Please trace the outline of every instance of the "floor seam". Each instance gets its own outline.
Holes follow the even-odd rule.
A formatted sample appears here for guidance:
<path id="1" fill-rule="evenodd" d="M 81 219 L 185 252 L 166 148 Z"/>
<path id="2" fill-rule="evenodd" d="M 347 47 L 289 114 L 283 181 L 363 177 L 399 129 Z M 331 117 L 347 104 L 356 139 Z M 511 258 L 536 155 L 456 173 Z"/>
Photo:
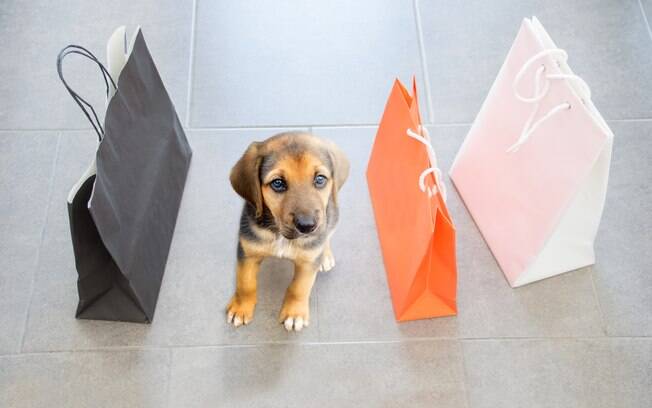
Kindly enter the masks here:
<path id="1" fill-rule="evenodd" d="M 193 0 L 193 6 L 191 22 L 190 48 L 189 55 L 188 76 L 188 80 L 186 108 L 186 112 L 185 123 L 186 127 L 190 127 L 191 113 L 191 108 L 193 81 L 194 77 L 193 73 L 194 69 L 194 57 L 196 45 L 196 32 L 197 4 L 198 0 Z"/>
<path id="2" fill-rule="evenodd" d="M 623 118 L 621 119 L 604 119 L 608 122 L 626 122 L 624 123 L 631 122 L 633 123 L 638 122 L 648 122 L 652 121 L 652 118 Z"/>
<path id="3" fill-rule="evenodd" d="M 463 379 L 462 383 L 464 387 L 464 393 L 466 405 L 469 408 L 471 407 L 470 403 L 470 399 L 468 383 L 469 378 L 466 365 L 466 361 L 463 342 L 460 340 L 458 340 L 458 344 L 460 349 L 461 357 L 462 371 Z"/>
<path id="4" fill-rule="evenodd" d="M 601 323 L 601 328 L 604 335 L 608 337 L 607 328 L 607 323 L 604 314 L 602 306 L 598 295 L 594 277 L 594 272 L 595 272 L 593 268 L 591 268 L 590 278 L 592 286 L 593 295 L 597 305 Z"/>
<path id="5" fill-rule="evenodd" d="M 169 408 L 171 405 L 170 399 L 171 393 L 171 386 L 172 384 L 171 379 L 172 375 L 173 353 L 173 349 L 169 349 L 168 352 L 168 365 L 167 380 L 167 384 L 165 402 L 165 406 Z"/>
<path id="6" fill-rule="evenodd" d="M 218 131 L 241 130 L 274 129 L 307 129 L 311 128 L 315 129 L 360 128 L 377 128 L 379 123 L 351 123 L 349 124 L 292 124 L 278 125 L 266 124 L 260 125 L 214 126 L 195 126 L 197 127 L 184 126 L 184 131 Z M 22 129 L 0 129 L 0 133 L 33 132 L 47 132 L 51 133 L 68 132 L 87 132 L 92 131 L 92 128 L 26 128 Z M 422 124 L 426 126 L 439 127 L 444 127 L 471 126 L 474 122 L 430 122 L 424 121 Z M 643 123 L 652 122 L 652 118 L 640 117 L 642 118 L 629 118 L 605 119 L 607 123 Z"/>
<path id="7" fill-rule="evenodd" d="M 56 133 L 78 131 L 92 131 L 94 130 L 90 127 L 86 128 L 6 128 L 0 129 L 0 133 L 7 132 L 7 133 L 12 132 L 47 132 Z"/>
<path id="8" fill-rule="evenodd" d="M 429 80 L 427 59 L 425 51 L 425 47 L 423 37 L 421 20 L 420 11 L 418 3 L 419 0 L 413 0 L 413 8 L 415 16 L 415 20 L 420 57 L 420 60 L 423 78 L 424 87 L 426 92 L 428 115 L 430 121 L 434 123 L 434 112 L 433 99 L 431 89 L 431 85 Z"/>
<path id="9" fill-rule="evenodd" d="M 645 340 L 652 341 L 652 336 L 592 336 L 570 337 L 478 337 L 474 338 L 466 337 L 418 337 L 407 339 L 377 340 L 343 341 L 310 341 L 304 342 L 290 341 L 274 341 L 254 343 L 226 344 L 201 344 L 167 345 L 127 346 L 111 346 L 90 348 L 50 350 L 31 351 L 16 353 L 8 353 L 0 354 L 0 358 L 32 355 L 78 353 L 124 352 L 161 350 L 200 349 L 223 349 L 254 348 L 272 346 L 305 346 L 309 347 L 322 346 L 350 346 L 373 345 L 408 344 L 427 342 L 472 342 L 495 341 L 536 341 L 601 340 Z"/>
<path id="10" fill-rule="evenodd" d="M 359 123 L 337 124 L 308 124 L 304 123 L 302 124 L 273 124 L 251 125 L 216 126 L 201 126 L 189 127 L 185 130 L 240 130 L 263 129 L 307 129 L 311 127 L 325 128 L 336 127 L 344 128 L 353 127 L 375 127 L 379 125 L 376 123 Z"/>
<path id="11" fill-rule="evenodd" d="M 650 26 L 649 20 L 648 20 L 646 12 L 641 0 L 638 0 L 638 2 L 644 21 L 645 22 L 649 37 L 652 41 L 652 29 Z"/>
<path id="12" fill-rule="evenodd" d="M 41 261 L 41 254 L 43 246 L 46 229 L 48 222 L 50 205 L 52 198 L 54 187 L 56 171 L 60 153 L 60 148 L 62 136 L 60 131 L 57 137 L 57 140 L 51 168 L 51 172 L 48 183 L 48 189 L 42 227 L 40 233 L 39 242 L 36 255 L 36 260 L 32 274 L 28 298 L 27 307 L 20 344 L 19 352 L 22 353 L 25 345 L 26 337 L 35 287 L 36 277 L 40 267 Z"/>
<path id="13" fill-rule="evenodd" d="M 321 323 L 322 321 L 320 312 L 319 291 L 318 287 L 315 294 L 316 296 L 315 302 L 316 316 L 317 317 L 316 322 L 317 336 L 318 342 L 322 342 L 323 336 L 321 328 Z M 318 275 L 317 280 L 319 277 Z"/>

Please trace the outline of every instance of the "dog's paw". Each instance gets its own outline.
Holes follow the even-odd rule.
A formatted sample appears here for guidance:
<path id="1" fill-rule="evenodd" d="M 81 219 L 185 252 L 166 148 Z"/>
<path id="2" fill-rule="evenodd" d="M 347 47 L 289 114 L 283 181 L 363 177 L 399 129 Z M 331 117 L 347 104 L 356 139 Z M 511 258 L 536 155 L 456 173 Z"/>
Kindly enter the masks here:
<path id="1" fill-rule="evenodd" d="M 279 317 L 279 322 L 282 323 L 287 331 L 300 331 L 305 327 L 309 327 L 309 301 L 286 300 L 283 305 Z"/>
<path id="2" fill-rule="evenodd" d="M 335 265 L 335 259 L 331 251 L 329 250 L 324 252 L 319 269 L 320 272 L 327 272 L 333 269 Z"/>
<path id="3" fill-rule="evenodd" d="M 242 325 L 246 325 L 253 320 L 255 307 L 256 303 L 255 300 L 247 299 L 242 299 L 235 295 L 234 295 L 227 308 L 227 323 L 231 324 L 235 327 L 238 327 Z"/>

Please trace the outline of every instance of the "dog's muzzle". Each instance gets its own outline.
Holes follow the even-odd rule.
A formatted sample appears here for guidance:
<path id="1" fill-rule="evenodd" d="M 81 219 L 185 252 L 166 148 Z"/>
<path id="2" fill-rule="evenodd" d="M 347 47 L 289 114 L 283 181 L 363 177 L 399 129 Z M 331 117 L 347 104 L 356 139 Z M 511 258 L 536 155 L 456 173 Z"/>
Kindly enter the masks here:
<path id="1" fill-rule="evenodd" d="M 316 216 L 306 215 L 295 215 L 293 221 L 295 227 L 297 231 L 301 233 L 306 234 L 313 232 L 317 228 L 318 222 Z"/>

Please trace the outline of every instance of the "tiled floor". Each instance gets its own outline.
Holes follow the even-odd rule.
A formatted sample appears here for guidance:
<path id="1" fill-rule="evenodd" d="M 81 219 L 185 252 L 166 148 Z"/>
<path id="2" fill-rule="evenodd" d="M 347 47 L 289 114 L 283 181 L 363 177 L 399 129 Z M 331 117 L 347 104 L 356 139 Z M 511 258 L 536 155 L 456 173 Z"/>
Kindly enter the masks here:
<path id="1" fill-rule="evenodd" d="M 8 1 L 0 5 L 0 255 L 0 407 L 259 407 L 649 407 L 652 400 L 652 33 L 652 0 L 463 1 L 207 1 Z M 596 245 L 597 265 L 514 290 L 508 284 L 451 185 L 449 206 L 458 229 L 458 317 L 399 324 L 394 321 L 364 175 L 371 142 L 394 76 L 407 82 L 413 73 L 420 82 L 422 110 L 444 168 L 448 168 L 487 92 L 523 17 L 537 15 L 560 46 L 568 50 L 572 67 L 592 85 L 594 100 L 616 134 L 607 202 Z M 153 325 L 75 321 L 76 278 L 64 198 L 92 157 L 96 139 L 56 77 L 55 57 L 61 47 L 75 41 L 102 54 L 107 36 L 119 24 L 141 25 L 195 152 Z M 352 174 L 341 195 L 342 217 L 333 245 L 339 263 L 335 270 L 318 278 L 312 300 L 312 324 L 306 331 L 288 334 L 275 320 L 292 267 L 283 261 L 267 261 L 261 274 L 259 307 L 253 324 L 236 330 L 226 325 L 223 310 L 233 289 L 237 222 L 241 203 L 228 183 L 227 172 L 248 143 L 288 128 L 307 129 L 336 141 L 352 159 Z M 79 61 L 69 61 L 64 68 L 74 87 L 102 107 L 102 93 L 97 71 Z"/>

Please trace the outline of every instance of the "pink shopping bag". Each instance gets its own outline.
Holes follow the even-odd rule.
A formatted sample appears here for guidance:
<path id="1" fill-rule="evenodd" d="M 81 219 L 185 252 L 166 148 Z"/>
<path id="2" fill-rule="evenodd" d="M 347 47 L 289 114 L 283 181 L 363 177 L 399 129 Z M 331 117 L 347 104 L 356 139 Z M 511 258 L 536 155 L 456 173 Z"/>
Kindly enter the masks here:
<path id="1" fill-rule="evenodd" d="M 568 66 L 566 53 L 557 47 L 537 19 L 525 19 L 498 75 L 452 166 L 450 176 L 511 286 L 516 287 L 594 263 L 593 244 L 603 209 L 610 163 L 613 134 L 591 101 L 589 88 Z"/>

